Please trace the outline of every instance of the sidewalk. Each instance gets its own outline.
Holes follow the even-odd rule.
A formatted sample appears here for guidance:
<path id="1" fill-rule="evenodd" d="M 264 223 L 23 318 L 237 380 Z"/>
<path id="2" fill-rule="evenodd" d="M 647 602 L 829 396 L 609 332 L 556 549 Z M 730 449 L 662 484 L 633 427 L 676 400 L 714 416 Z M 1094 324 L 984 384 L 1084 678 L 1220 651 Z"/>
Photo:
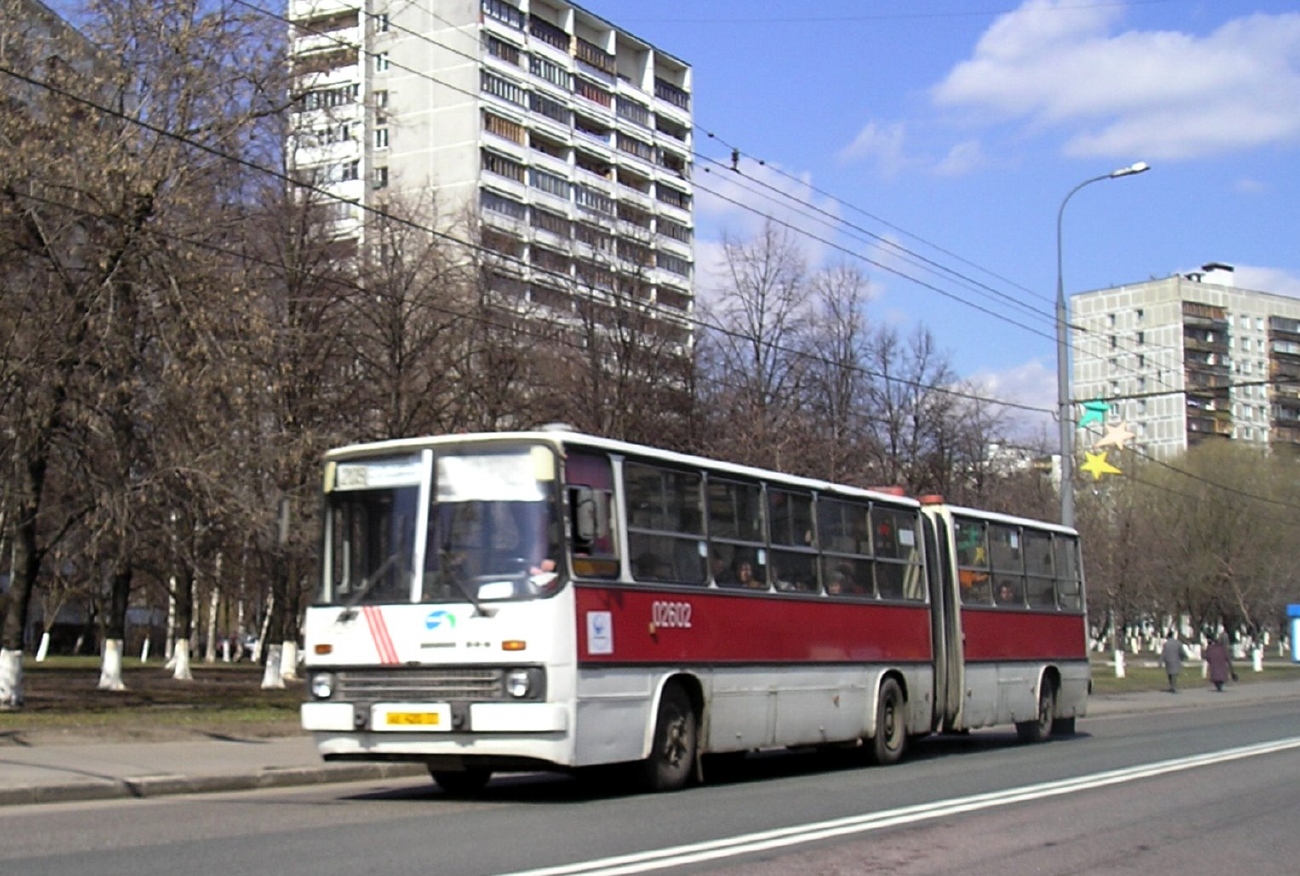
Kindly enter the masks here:
<path id="1" fill-rule="evenodd" d="M 424 767 L 413 763 L 324 763 L 309 737 L 303 736 L 248 740 L 221 737 L 189 741 L 134 743 L 25 744 L 0 740 L 0 806 L 240 790 L 425 775 Z M 1274 681 L 1231 685 L 1220 694 L 1201 679 L 1189 679 L 1186 689 L 1175 694 L 1159 691 L 1091 696 L 1086 717 L 1080 720 L 1079 729 L 1086 732 L 1088 720 L 1114 715 L 1175 709 L 1206 708 L 1300 698 L 1300 682 Z"/>

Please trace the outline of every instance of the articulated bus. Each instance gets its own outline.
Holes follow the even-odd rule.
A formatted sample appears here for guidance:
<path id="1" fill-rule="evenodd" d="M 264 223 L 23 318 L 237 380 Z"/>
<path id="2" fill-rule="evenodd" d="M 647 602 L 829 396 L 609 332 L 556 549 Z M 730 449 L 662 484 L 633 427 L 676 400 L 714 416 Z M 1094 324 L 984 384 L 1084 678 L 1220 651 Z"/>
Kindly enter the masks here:
<path id="1" fill-rule="evenodd" d="M 1073 730 L 1091 687 L 1078 534 L 1058 525 L 797 477 L 550 428 L 536 431 L 403 439 L 337 449 L 325 454 L 321 590 L 304 618 L 309 697 L 300 714 L 325 760 L 424 762 L 435 781 L 451 794 L 476 791 L 498 771 L 563 770 L 618 764 L 649 790 L 674 790 L 703 777 L 702 756 L 782 748 L 853 747 L 881 764 L 894 763 L 917 736 L 1008 724 L 1029 742 Z"/>

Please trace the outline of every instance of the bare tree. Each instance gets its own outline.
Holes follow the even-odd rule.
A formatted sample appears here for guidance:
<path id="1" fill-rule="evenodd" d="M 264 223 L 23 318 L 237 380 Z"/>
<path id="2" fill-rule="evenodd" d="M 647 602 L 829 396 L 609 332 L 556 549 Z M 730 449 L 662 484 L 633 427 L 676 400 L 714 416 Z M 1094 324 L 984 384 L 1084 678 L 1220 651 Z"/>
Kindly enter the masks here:
<path id="1" fill-rule="evenodd" d="M 799 415 L 800 384 L 803 374 L 799 343 L 808 318 L 809 289 L 805 261 L 790 231 L 769 221 L 751 242 L 729 237 L 724 240 L 725 284 L 703 310 L 709 328 L 701 365 L 705 368 L 704 401 L 718 426 L 709 439 L 714 453 L 751 464 L 779 467 L 788 462 L 796 444 L 796 431 L 792 428 Z"/>

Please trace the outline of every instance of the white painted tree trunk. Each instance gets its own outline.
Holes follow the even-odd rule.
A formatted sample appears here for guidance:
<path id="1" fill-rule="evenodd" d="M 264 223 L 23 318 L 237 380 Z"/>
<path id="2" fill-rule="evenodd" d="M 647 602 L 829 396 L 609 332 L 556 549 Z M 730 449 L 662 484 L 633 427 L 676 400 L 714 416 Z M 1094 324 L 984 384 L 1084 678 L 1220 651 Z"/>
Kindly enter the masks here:
<path id="1" fill-rule="evenodd" d="M 206 632 L 207 637 L 204 660 L 205 663 L 211 664 L 216 662 L 216 633 L 220 594 L 215 582 L 210 593 Z"/>
<path id="2" fill-rule="evenodd" d="M 283 678 L 281 674 L 282 644 L 274 644 L 268 646 L 261 689 L 281 689 L 285 687 Z"/>
<path id="3" fill-rule="evenodd" d="M 174 652 L 176 616 L 176 604 L 174 594 L 176 586 L 176 581 L 173 575 L 169 580 L 168 611 L 166 625 L 166 634 L 164 650 L 165 668 L 173 668 L 174 664 L 173 656 Z"/>
<path id="4" fill-rule="evenodd" d="M 34 660 L 39 663 L 44 661 L 47 658 L 50 641 L 50 633 L 47 631 L 43 632 L 39 646 Z"/>
<path id="5" fill-rule="evenodd" d="M 274 593 L 268 593 L 266 600 L 266 610 L 260 628 L 258 637 L 253 651 L 252 662 L 260 662 L 263 649 L 269 647 L 266 643 L 269 627 L 271 615 L 274 608 Z"/>
<path id="6" fill-rule="evenodd" d="M 104 648 L 101 660 L 101 673 L 97 687 L 101 690 L 118 691 L 126 690 L 122 677 L 122 663 L 124 647 L 123 639 L 107 639 L 104 644 Z"/>
<path id="7" fill-rule="evenodd" d="M 190 659 L 190 641 L 186 638 L 178 638 L 174 644 L 173 657 L 173 678 L 177 680 L 193 680 Z"/>
<path id="8" fill-rule="evenodd" d="M 143 640 L 140 659 L 142 663 L 147 663 L 149 656 L 151 640 L 147 635 Z"/>
<path id="9" fill-rule="evenodd" d="M 283 642 L 280 673 L 282 679 L 286 681 L 292 681 L 298 678 L 296 670 L 298 663 L 298 647 L 296 641 Z"/>
<path id="10" fill-rule="evenodd" d="M 24 704 L 23 684 L 23 654 L 21 650 L 0 649 L 0 711 L 20 709 Z"/>

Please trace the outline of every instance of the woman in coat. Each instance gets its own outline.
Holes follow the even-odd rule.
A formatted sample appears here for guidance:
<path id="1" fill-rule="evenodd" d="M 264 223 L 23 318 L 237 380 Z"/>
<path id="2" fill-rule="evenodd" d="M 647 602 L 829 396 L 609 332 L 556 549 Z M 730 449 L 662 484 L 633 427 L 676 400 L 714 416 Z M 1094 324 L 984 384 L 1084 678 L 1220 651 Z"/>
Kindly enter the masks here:
<path id="1" fill-rule="evenodd" d="M 1211 642 L 1205 649 L 1204 658 L 1208 665 L 1208 674 L 1217 691 L 1222 691 L 1225 683 L 1231 678 L 1235 680 L 1235 673 L 1232 669 L 1225 636 Z"/>

